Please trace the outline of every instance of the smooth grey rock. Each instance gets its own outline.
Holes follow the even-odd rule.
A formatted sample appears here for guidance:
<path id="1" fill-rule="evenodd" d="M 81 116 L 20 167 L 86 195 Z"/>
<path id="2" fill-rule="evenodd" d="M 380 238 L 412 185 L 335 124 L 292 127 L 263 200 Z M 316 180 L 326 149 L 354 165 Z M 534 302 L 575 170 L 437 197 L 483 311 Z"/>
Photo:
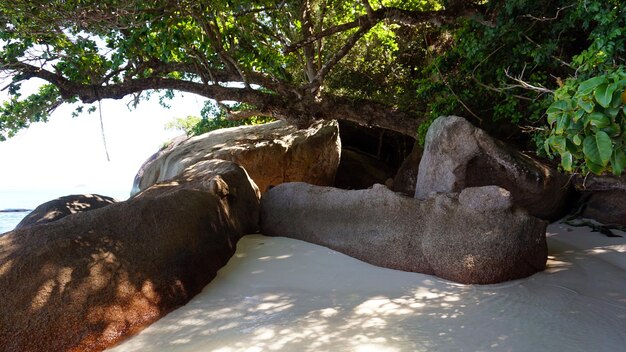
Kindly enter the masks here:
<path id="1" fill-rule="evenodd" d="M 501 142 L 492 138 L 484 131 L 475 127 L 463 118 L 455 116 L 437 118 L 427 132 L 425 146 L 416 183 L 415 198 L 424 199 L 433 193 L 459 192 L 465 188 L 492 185 L 497 185 L 510 191 L 516 204 L 527 209 L 532 215 L 544 219 L 554 220 L 565 214 L 570 187 L 566 176 L 528 156 L 510 148 Z"/>
<path id="2" fill-rule="evenodd" d="M 506 190 L 494 187 L 468 189 L 460 199 L 458 194 L 436 194 L 424 200 L 407 197 L 393 192 L 381 185 L 376 185 L 371 189 L 350 191 L 299 183 L 286 183 L 273 188 L 264 194 L 261 201 L 261 230 L 265 235 L 284 236 L 323 245 L 377 266 L 436 275 L 443 278 L 463 283 L 488 284 L 525 277 L 545 268 L 547 253 L 545 231 L 547 223 L 529 215 L 526 210 L 512 205 Z"/>
<path id="3" fill-rule="evenodd" d="M 481 211 L 489 211 L 499 209 L 505 209 L 513 207 L 513 200 L 511 194 L 508 190 L 495 186 L 484 186 L 482 187 L 474 187 L 463 189 L 458 196 L 459 203 L 463 206 Z"/>
<path id="4" fill-rule="evenodd" d="M 135 176 L 130 194 L 131 196 L 137 194 L 142 190 L 139 187 L 144 176 L 146 170 L 152 163 L 154 161 L 158 159 L 163 155 L 170 152 L 173 149 L 190 138 L 186 134 L 182 134 L 172 139 L 167 143 L 158 151 L 152 155 L 143 163 Z"/>

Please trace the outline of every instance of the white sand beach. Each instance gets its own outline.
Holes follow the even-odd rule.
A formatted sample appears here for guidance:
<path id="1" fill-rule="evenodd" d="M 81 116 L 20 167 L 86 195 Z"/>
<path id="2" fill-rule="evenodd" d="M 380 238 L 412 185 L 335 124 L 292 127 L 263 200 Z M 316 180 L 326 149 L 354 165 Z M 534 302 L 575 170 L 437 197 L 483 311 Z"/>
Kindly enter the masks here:
<path id="1" fill-rule="evenodd" d="M 235 255 L 204 290 L 187 304 L 110 351 L 210 351 L 222 352 L 257 351 L 592 351 L 626 351 L 626 237 L 610 238 L 584 227 L 578 228 L 556 223 L 548 227 L 549 260 L 547 270 L 525 279 L 494 285 L 461 285 L 427 275 L 378 268 L 323 247 L 287 238 L 250 235 L 240 241 Z"/>

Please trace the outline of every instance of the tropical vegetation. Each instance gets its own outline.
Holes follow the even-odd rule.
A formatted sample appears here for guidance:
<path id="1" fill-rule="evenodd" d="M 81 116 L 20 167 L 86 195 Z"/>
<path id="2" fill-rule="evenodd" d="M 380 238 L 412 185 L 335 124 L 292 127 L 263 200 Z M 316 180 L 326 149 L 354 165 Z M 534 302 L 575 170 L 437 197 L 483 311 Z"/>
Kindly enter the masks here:
<path id="1" fill-rule="evenodd" d="M 430 121 L 441 115 L 458 114 L 520 148 L 531 148 L 544 157 L 557 158 L 565 171 L 621 174 L 626 164 L 626 89 L 625 58 L 626 10 L 620 0 L 465 0 L 274 0 L 18 0 L 0 3 L 0 67 L 10 99 L 0 107 L 0 139 L 6 139 L 34 122 L 43 121 L 62 103 L 79 103 L 92 109 L 99 100 L 129 98 L 138 104 L 151 93 L 168 100 L 178 92 L 188 92 L 215 99 L 218 108 L 206 107 L 195 131 L 236 124 L 235 120 L 264 118 L 284 119 L 303 126 L 316 119 L 338 119 L 392 130 L 422 140 Z M 40 90 L 26 95 L 21 87 L 28 80 L 40 80 Z"/>

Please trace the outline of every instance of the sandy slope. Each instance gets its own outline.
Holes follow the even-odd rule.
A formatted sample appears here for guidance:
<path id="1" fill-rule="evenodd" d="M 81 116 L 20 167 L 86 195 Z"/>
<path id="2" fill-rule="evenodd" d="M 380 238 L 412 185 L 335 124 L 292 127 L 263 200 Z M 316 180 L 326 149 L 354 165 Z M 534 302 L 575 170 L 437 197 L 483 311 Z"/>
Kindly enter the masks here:
<path id="1" fill-rule="evenodd" d="M 626 351 L 626 238 L 609 238 L 585 228 L 572 228 L 556 223 L 548 227 L 550 255 L 548 270 L 526 279 L 495 285 L 476 286 L 455 284 L 432 276 L 378 268 L 322 247 L 291 239 L 266 237 L 258 235 L 247 236 L 239 242 L 237 253 L 219 273 L 217 278 L 187 305 L 175 311 L 113 350 L 120 351 L 468 351 Z"/>

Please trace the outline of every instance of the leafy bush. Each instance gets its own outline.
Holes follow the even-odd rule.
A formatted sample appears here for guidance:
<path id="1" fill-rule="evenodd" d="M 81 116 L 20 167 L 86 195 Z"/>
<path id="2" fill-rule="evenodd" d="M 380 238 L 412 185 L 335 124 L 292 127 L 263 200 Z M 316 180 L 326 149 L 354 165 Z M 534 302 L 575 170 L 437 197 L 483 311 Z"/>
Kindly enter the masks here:
<path id="1" fill-rule="evenodd" d="M 546 152 L 560 155 L 562 168 L 567 171 L 590 171 L 597 174 L 608 172 L 620 175 L 626 164 L 626 136 L 624 132 L 626 125 L 626 74 L 621 66 L 619 68 L 608 73 L 599 75 L 581 82 L 572 79 L 555 92 L 555 102 L 547 109 L 547 117 L 550 128 L 549 136 L 545 142 Z"/>

